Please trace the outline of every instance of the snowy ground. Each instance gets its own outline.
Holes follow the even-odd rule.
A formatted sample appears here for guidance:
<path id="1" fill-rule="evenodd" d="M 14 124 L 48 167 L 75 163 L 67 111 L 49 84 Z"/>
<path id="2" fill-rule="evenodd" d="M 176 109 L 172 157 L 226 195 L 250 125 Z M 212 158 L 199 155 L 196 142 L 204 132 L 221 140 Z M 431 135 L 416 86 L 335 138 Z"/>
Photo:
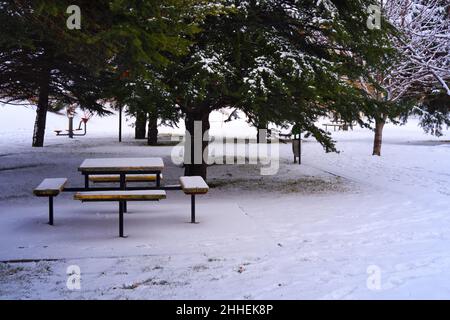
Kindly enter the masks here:
<path id="1" fill-rule="evenodd" d="M 213 187 L 208 195 L 198 198 L 198 225 L 189 225 L 189 199 L 179 191 L 170 192 L 167 199 L 158 203 L 130 204 L 125 220 L 126 239 L 118 239 L 116 204 L 82 204 L 73 200 L 69 193 L 56 198 L 55 227 L 47 225 L 47 204 L 45 200 L 33 197 L 30 191 L 45 177 L 68 177 L 71 185 L 82 185 L 82 179 L 76 169 L 83 159 L 92 157 L 161 156 L 165 162 L 165 183 L 175 183 L 184 170 L 170 162 L 171 147 L 148 147 L 131 139 L 132 128 L 127 128 L 123 144 L 116 142 L 116 118 L 94 119 L 89 123 L 89 135 L 75 140 L 53 136 L 52 129 L 64 128 L 66 119 L 50 114 L 46 147 L 39 150 L 29 148 L 34 114 L 30 109 L 0 107 L 0 259 L 0 298 L 25 299 L 35 298 L 66 299 L 92 298 L 135 299 L 347 299 L 450 298 L 450 151 L 449 134 L 439 139 L 424 135 L 414 122 L 402 127 L 387 126 L 382 158 L 370 156 L 372 133 L 362 129 L 333 133 L 341 153 L 327 155 L 316 142 L 309 140 L 303 144 L 303 166 L 292 164 L 290 145 L 280 145 L 281 163 L 279 173 L 274 176 L 260 176 L 258 167 L 250 165 L 215 165 L 209 169 L 209 182 Z M 251 130 L 238 123 L 224 128 L 217 113 L 213 121 L 213 134 L 244 135 Z M 67 267 L 77 265 L 81 270 L 81 290 L 70 291 L 67 287 Z M 380 271 L 380 287 L 371 285 L 374 277 L 368 274 L 367 269 Z M 29 258 L 30 262 L 10 262 Z"/>

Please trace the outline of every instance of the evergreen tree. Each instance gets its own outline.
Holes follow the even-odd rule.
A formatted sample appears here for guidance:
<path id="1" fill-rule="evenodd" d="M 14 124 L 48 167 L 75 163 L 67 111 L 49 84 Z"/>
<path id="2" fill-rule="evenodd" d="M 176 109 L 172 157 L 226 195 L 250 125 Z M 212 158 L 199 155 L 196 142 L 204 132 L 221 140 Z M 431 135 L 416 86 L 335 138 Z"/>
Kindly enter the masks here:
<path id="1" fill-rule="evenodd" d="M 283 126 L 296 123 L 305 131 L 310 133 L 327 148 L 334 150 L 334 145 L 328 133 L 314 124 L 318 117 L 328 115 L 331 111 L 347 121 L 359 120 L 360 111 L 372 108 L 370 98 L 353 82 L 361 77 L 370 78 L 362 62 L 377 65 L 386 53 L 386 38 L 383 31 L 369 32 L 366 26 L 368 1 L 266 1 L 228 1 L 231 10 L 226 14 L 209 17 L 202 26 L 203 31 L 196 36 L 190 54 L 179 61 L 168 77 L 174 103 L 185 115 L 186 127 L 191 137 L 190 145 L 194 143 L 194 121 L 201 121 L 203 133 L 209 129 L 209 114 L 214 110 L 226 107 L 232 107 L 243 111 L 255 125 L 268 122 Z M 195 164 L 193 154 L 185 165 L 185 174 L 206 176 L 207 163 Z M 207 148 L 208 142 L 204 140 L 202 150 Z"/>
<path id="2" fill-rule="evenodd" d="M 119 103 L 127 91 L 122 89 L 121 85 L 128 81 L 120 78 L 124 71 L 130 72 L 135 78 L 139 75 L 145 76 L 148 64 L 156 66 L 167 63 L 167 53 L 181 54 L 189 43 L 178 30 L 189 30 L 192 26 L 183 22 L 183 11 L 204 2 L 199 0 L 172 0 L 124 1 L 120 0 L 104 1 L 64 1 L 35 0 L 31 1 L 0 1 L 0 26 L 2 33 L 0 40 L 0 98 L 3 103 L 22 103 L 26 101 L 37 104 L 37 113 L 32 146 L 43 146 L 47 111 L 57 104 L 76 104 L 102 114 L 108 112 L 102 107 L 100 99 L 113 98 Z M 81 30 L 70 30 L 66 27 L 67 9 L 70 4 L 77 4 L 81 9 Z"/>
<path id="3" fill-rule="evenodd" d="M 414 101 L 411 111 L 404 117 L 404 122 L 406 122 L 408 117 L 412 114 L 420 117 L 419 125 L 422 127 L 425 132 L 439 137 L 443 135 L 442 130 L 450 128 L 450 97 L 448 94 L 437 91 L 435 92 L 429 93 L 422 97 L 418 102 Z"/>
<path id="4" fill-rule="evenodd" d="M 112 87 L 111 94 L 118 105 L 127 105 L 129 114 L 135 117 L 136 138 L 141 139 L 145 138 L 146 124 L 148 119 L 148 145 L 155 145 L 157 141 L 157 133 L 158 119 L 170 125 L 178 121 L 179 111 L 168 102 L 168 94 L 165 82 L 162 78 L 166 69 L 175 62 L 177 57 L 188 53 L 187 49 L 191 43 L 191 36 L 199 31 L 198 24 L 208 15 L 216 14 L 220 9 L 220 0 L 214 5 L 207 0 L 166 0 L 162 1 L 134 1 L 134 11 L 125 10 L 131 1 L 116 1 L 126 5 L 121 9 L 129 13 L 131 19 L 152 37 L 141 41 L 145 44 L 140 51 L 144 56 L 137 59 L 130 59 L 130 50 L 133 46 L 125 45 L 110 63 L 115 66 L 120 76 L 114 74 L 111 85 Z M 148 17 L 152 17 L 152 21 L 150 24 Z"/>
<path id="5" fill-rule="evenodd" d="M 15 1 L 11 2 L 1 2 L 0 19 L 2 34 L 0 41 L 0 100 L 7 103 L 15 102 L 20 103 L 26 102 L 37 103 L 37 112 L 33 138 L 33 146 L 43 146 L 44 140 L 46 116 L 48 110 L 58 104 L 78 104 L 83 108 L 87 108 L 102 113 L 107 112 L 97 102 L 101 95 L 100 84 L 97 80 L 99 61 L 105 56 L 98 47 L 85 45 L 83 38 L 75 31 L 71 31 L 66 28 L 66 6 L 52 1 Z"/>

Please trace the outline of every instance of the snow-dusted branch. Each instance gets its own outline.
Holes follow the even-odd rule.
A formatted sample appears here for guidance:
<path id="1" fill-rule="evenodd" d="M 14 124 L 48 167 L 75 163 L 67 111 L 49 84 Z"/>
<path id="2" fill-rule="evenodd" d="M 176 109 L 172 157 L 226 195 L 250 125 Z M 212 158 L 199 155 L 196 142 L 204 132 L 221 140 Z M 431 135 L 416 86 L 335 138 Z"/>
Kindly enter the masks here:
<path id="1" fill-rule="evenodd" d="M 443 90 L 450 97 L 450 18 L 450 3 L 443 0 L 380 0 L 385 18 L 397 29 L 398 33 L 391 36 L 392 43 L 400 58 L 380 75 L 374 75 L 379 85 L 387 95 L 383 95 L 382 99 L 392 102 L 396 102 L 408 96 L 419 95 L 438 89 Z M 363 87 L 369 94 L 371 88 Z"/>
<path id="2" fill-rule="evenodd" d="M 439 86 L 450 96 L 449 83 L 450 79 L 450 18 L 447 12 L 449 5 L 441 0 L 390 0 L 383 2 L 384 13 L 388 21 L 397 28 L 400 34 L 393 37 L 392 41 L 400 56 L 400 60 L 389 69 L 381 84 L 387 91 L 392 92 L 392 99 L 396 101 L 411 93 L 415 92 L 414 88 L 421 87 L 425 91 Z"/>

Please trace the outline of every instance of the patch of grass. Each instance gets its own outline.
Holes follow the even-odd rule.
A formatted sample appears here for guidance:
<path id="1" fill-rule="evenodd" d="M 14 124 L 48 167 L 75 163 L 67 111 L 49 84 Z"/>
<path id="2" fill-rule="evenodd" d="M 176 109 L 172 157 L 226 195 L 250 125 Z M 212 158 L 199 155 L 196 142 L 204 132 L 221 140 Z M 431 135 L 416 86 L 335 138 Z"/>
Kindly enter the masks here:
<path id="1" fill-rule="evenodd" d="M 15 266 L 5 263 L 1 263 L 0 266 L 0 278 L 11 276 L 15 275 L 25 270 L 25 268 L 21 266 Z"/>
<path id="2" fill-rule="evenodd" d="M 148 279 L 140 282 L 136 282 L 131 284 L 126 284 L 122 286 L 122 289 L 127 290 L 132 290 L 136 289 L 141 286 L 165 286 L 170 285 L 170 282 L 166 280 L 155 280 L 154 278 L 150 278 Z"/>
<path id="3" fill-rule="evenodd" d="M 234 179 L 231 178 L 227 179 L 211 179 L 208 183 L 211 188 L 226 189 L 230 189 L 252 191 L 258 192 L 262 191 L 284 193 L 284 194 L 289 193 L 314 194 L 319 193 L 342 192 L 348 191 L 349 187 L 343 180 L 338 177 L 323 178 L 309 177 L 305 177 L 297 179 L 287 179 L 287 180 L 268 178 L 260 178 L 244 179 L 240 178 Z"/>
<path id="4" fill-rule="evenodd" d="M 208 267 L 204 265 L 196 265 L 192 267 L 192 270 L 196 272 L 204 271 L 208 269 Z"/>

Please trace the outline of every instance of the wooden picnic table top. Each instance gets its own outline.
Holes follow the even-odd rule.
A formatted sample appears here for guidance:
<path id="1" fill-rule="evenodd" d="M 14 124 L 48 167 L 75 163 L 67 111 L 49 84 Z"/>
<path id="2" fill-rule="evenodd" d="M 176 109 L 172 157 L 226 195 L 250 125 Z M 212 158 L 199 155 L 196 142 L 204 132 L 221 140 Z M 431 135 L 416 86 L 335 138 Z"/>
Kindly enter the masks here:
<path id="1" fill-rule="evenodd" d="M 99 172 L 115 172 L 113 173 L 121 172 L 125 173 L 130 171 L 135 172 L 139 172 L 160 171 L 164 169 L 164 163 L 162 158 L 156 157 L 150 158 L 108 158 L 88 159 L 84 160 L 78 169 L 79 171 L 87 173 L 92 172 L 92 173 Z"/>

